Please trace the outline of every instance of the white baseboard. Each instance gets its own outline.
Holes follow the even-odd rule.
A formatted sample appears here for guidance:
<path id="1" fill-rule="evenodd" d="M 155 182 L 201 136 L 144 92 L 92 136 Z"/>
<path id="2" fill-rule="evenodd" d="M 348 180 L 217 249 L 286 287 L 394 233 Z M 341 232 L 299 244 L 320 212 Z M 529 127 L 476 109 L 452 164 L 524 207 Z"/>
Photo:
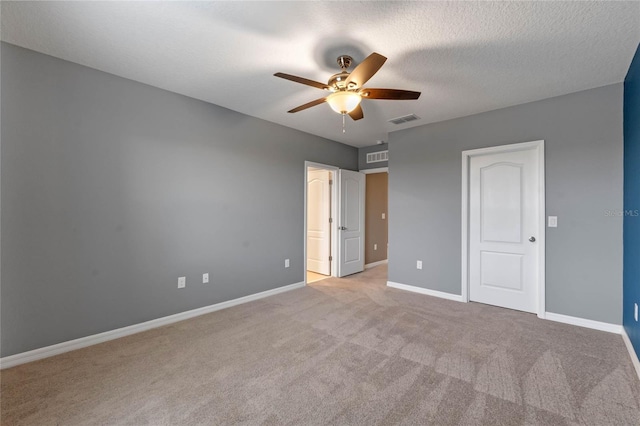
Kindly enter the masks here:
<path id="1" fill-rule="evenodd" d="M 582 318 L 553 313 L 549 312 L 545 312 L 544 319 L 583 327 L 603 331 L 619 334 L 622 334 L 622 326 L 614 324 L 596 321 Z"/>
<path id="2" fill-rule="evenodd" d="M 623 326 L 622 337 L 629 354 L 637 375 L 640 380 L 640 360 L 637 353 L 636 353 L 634 348 L 626 331 Z"/>
<path id="3" fill-rule="evenodd" d="M 304 287 L 305 282 L 299 282 L 258 293 L 172 315 L 125 327 L 101 333 L 76 339 L 45 347 L 5 357 L 0 358 L 0 369 L 8 368 L 71 351 L 138 333 L 213 312 L 231 307 L 288 291 Z"/>
<path id="4" fill-rule="evenodd" d="M 463 302 L 462 296 L 444 292 L 414 286 L 388 281 L 386 286 L 390 287 L 403 290 L 417 293 L 440 298 L 461 302 Z"/>
<path id="5" fill-rule="evenodd" d="M 368 269 L 381 265 L 386 264 L 388 263 L 388 259 L 383 260 L 379 261 L 364 265 L 365 270 Z"/>

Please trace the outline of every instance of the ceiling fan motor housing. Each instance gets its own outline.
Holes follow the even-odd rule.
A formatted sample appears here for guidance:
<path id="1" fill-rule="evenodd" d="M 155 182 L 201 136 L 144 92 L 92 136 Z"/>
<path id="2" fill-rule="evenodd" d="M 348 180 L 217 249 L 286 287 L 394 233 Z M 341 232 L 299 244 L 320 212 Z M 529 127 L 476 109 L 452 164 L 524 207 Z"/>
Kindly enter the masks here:
<path id="1" fill-rule="evenodd" d="M 342 90 L 346 90 L 346 80 L 350 73 L 346 71 L 342 71 L 342 72 L 332 75 L 329 79 L 327 84 L 336 91 Z"/>
<path id="2" fill-rule="evenodd" d="M 341 69 L 341 72 L 331 76 L 328 82 L 328 86 L 329 86 L 335 90 L 332 91 L 351 90 L 356 88 L 356 84 L 351 82 L 347 88 L 346 81 L 350 73 L 346 71 L 351 65 L 353 61 L 353 57 L 346 55 L 342 55 L 337 58 L 337 62 Z"/>

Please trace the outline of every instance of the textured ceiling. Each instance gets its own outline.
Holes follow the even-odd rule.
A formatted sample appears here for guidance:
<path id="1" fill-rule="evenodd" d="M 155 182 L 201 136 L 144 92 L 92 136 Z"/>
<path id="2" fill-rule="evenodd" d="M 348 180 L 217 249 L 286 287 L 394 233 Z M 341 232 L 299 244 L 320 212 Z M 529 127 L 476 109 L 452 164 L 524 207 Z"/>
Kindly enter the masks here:
<path id="1" fill-rule="evenodd" d="M 391 131 L 532 101 L 622 81 L 640 39 L 640 2 L 193 2 L 2 2 L 1 36 L 4 41 L 212 103 L 273 122 L 355 146 L 366 146 L 387 138 Z M 339 54 L 348 53 L 358 62 L 374 50 L 388 57 L 388 61 L 366 86 L 422 91 L 419 101 L 363 101 L 364 119 L 356 122 L 347 119 L 347 134 L 342 133 L 341 117 L 324 104 L 292 115 L 285 111 L 324 95 L 322 91 L 271 76 L 279 71 L 325 82 L 338 69 L 334 60 Z M 415 112 L 422 120 L 396 126 L 386 120 Z"/>

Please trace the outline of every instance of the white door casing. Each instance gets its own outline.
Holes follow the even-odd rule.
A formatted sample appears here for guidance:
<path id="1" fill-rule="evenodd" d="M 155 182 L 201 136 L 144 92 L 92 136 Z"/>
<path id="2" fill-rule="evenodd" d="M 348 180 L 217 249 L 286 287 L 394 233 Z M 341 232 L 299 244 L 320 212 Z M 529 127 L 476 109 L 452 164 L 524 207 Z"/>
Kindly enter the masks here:
<path id="1" fill-rule="evenodd" d="M 363 173 L 345 170 L 339 170 L 339 198 L 340 202 L 338 227 L 339 231 L 338 258 L 338 276 L 340 277 L 364 271 L 364 216 L 365 186 L 366 181 Z"/>
<path id="2" fill-rule="evenodd" d="M 544 166 L 543 141 L 463 152 L 463 158 L 463 193 L 467 198 L 463 200 L 463 299 L 544 315 Z M 465 286 L 468 286 L 468 295 L 464 294 Z M 464 176 L 465 167 L 468 173 L 466 180 Z M 465 181 L 468 191 L 464 191 Z"/>
<path id="3" fill-rule="evenodd" d="M 338 276 L 338 262 L 336 262 L 338 250 L 338 222 L 339 212 L 338 208 L 339 202 L 338 183 L 338 174 L 339 168 L 335 166 L 308 161 L 304 161 L 304 179 L 303 183 L 304 191 L 304 198 L 303 202 L 304 214 L 303 243 L 303 264 L 300 272 L 305 276 L 305 284 L 306 282 L 306 277 L 308 258 L 307 254 L 308 252 L 308 240 L 307 235 L 308 231 L 307 227 L 308 193 L 307 177 L 310 171 L 322 169 L 328 172 L 334 184 L 330 186 L 331 190 L 330 198 L 332 223 L 330 225 L 330 253 L 333 258 L 330 268 L 330 275 L 335 277 Z"/>
<path id="4" fill-rule="evenodd" d="M 331 172 L 327 170 L 309 169 L 307 175 L 307 270 L 326 275 L 330 275 L 331 233 L 330 221 L 331 211 Z"/>

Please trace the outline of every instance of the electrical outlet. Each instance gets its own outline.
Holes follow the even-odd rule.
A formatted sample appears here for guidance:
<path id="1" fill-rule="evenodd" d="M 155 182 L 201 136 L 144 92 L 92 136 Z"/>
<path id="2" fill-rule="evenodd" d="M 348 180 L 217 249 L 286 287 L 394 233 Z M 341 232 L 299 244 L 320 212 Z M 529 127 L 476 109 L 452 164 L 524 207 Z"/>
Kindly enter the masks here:
<path id="1" fill-rule="evenodd" d="M 638 320 L 638 304 L 636 303 L 634 303 L 634 318 L 637 323 Z"/>
<path id="2" fill-rule="evenodd" d="M 202 282 L 205 283 L 209 283 L 209 273 L 204 273 L 202 278 Z"/>
<path id="3" fill-rule="evenodd" d="M 549 216 L 548 219 L 548 227 L 557 227 L 558 225 L 557 216 Z"/>
<path id="4" fill-rule="evenodd" d="M 421 260 L 417 260 L 416 268 L 419 270 L 423 269 L 422 268 L 422 262 Z"/>
<path id="5" fill-rule="evenodd" d="M 381 217 L 383 220 L 386 218 L 386 214 L 384 213 L 383 214 L 382 212 Z"/>
<path id="6" fill-rule="evenodd" d="M 375 252 L 376 249 L 377 251 L 377 244 L 374 244 L 374 248 L 373 246 Z"/>
<path id="7" fill-rule="evenodd" d="M 178 282 L 178 288 L 185 288 L 186 284 L 186 277 L 179 277 Z"/>
<path id="8" fill-rule="evenodd" d="M 285 268 L 289 268 L 290 266 L 290 259 L 285 259 Z"/>

